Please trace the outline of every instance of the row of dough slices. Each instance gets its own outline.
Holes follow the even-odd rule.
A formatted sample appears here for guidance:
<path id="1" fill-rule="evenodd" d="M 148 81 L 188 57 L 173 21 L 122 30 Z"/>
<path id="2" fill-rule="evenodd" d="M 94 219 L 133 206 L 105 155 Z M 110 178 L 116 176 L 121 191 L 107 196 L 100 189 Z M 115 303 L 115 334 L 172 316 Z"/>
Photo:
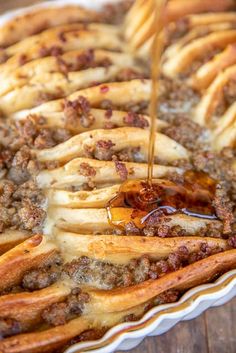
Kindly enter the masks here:
<path id="1" fill-rule="evenodd" d="M 199 124 L 208 128 L 212 131 L 213 148 L 220 150 L 224 147 L 228 146 L 233 147 L 236 139 L 235 120 L 235 106 L 234 102 L 214 124 L 213 112 L 219 101 L 225 86 L 230 80 L 234 80 L 236 69 L 234 64 L 218 75 L 212 83 L 202 95 L 200 100 L 190 113 L 190 117 Z M 77 99 L 81 96 L 85 97 L 90 103 L 92 108 L 99 108 L 104 100 L 110 101 L 113 105 L 121 108 L 121 112 L 115 110 L 110 122 L 118 126 L 124 126 L 123 113 L 124 107 L 129 105 L 147 101 L 150 94 L 151 84 L 149 80 L 139 79 L 123 82 L 113 82 L 82 89 L 73 93 L 66 97 L 67 101 L 73 101 Z M 24 120 L 28 115 L 43 116 L 46 120 L 46 125 L 65 127 L 66 123 L 64 116 L 64 109 L 66 102 L 64 99 L 55 100 L 40 105 L 34 108 L 20 111 L 21 108 L 29 108 L 33 106 L 44 89 L 45 84 L 41 84 L 40 88 L 36 85 L 34 91 L 34 86 L 27 85 L 21 88 L 13 90 L 4 96 L 0 97 L 0 106 L 2 110 L 8 113 L 12 113 L 11 118 L 17 120 Z M 91 78 L 95 72 L 100 81 L 105 81 L 109 78 L 114 77 L 119 71 L 122 66 L 112 66 L 109 68 L 100 68 L 90 69 L 73 73 L 77 77 L 74 83 L 72 80 L 68 85 L 66 77 L 64 94 L 69 90 L 75 88 L 78 76 L 86 81 L 80 80 L 77 82 L 85 82 L 89 85 L 87 73 L 91 71 Z M 107 121 L 105 115 L 106 111 L 99 109 L 92 109 L 91 114 L 95 119 L 90 129 L 104 127 Z M 86 131 L 79 124 L 74 132 Z M 163 128 L 166 124 L 159 121 L 158 129 Z M 47 84 L 51 86 L 51 81 Z M 148 123 L 149 118 L 145 118 Z M 27 97 L 27 99 L 22 98 Z"/>
<path id="2" fill-rule="evenodd" d="M 28 62 L 46 55 L 51 50 L 57 48 L 64 52 L 85 48 L 100 48 L 117 51 L 122 50 L 123 43 L 118 28 L 112 25 L 95 23 L 84 26 L 80 24 L 70 24 L 61 26 L 47 30 L 37 35 L 27 38 L 20 42 L 10 47 L 3 49 L 2 54 L 3 57 L 1 67 L 1 78 L 6 77 L 11 72 L 22 64 L 22 62 Z M 3 61 L 5 57 L 6 62 Z"/>
<path id="3" fill-rule="evenodd" d="M 220 102 L 224 93 L 225 86 L 231 82 L 231 81 L 235 82 L 236 74 L 236 65 L 232 65 L 225 70 L 219 73 L 211 84 L 206 90 L 202 96 L 201 100 L 196 109 L 194 113 L 193 119 L 199 124 L 204 126 L 208 126 L 212 129 L 215 149 L 220 150 L 227 146 L 234 147 L 236 140 L 236 106 L 235 101 L 229 106 L 221 116 L 216 119 L 214 115 L 214 111 L 217 106 Z"/>
<path id="4" fill-rule="evenodd" d="M 20 334 L 14 337 L 5 339 L 0 343 L 0 347 L 3 352 L 29 352 L 51 351 L 88 329 L 112 326 L 120 322 L 129 314 L 141 315 L 145 309 L 145 304 L 168 289 L 175 289 L 184 290 L 213 277 L 218 272 L 229 269 L 235 266 L 235 250 L 229 250 L 226 240 L 200 237 L 195 236 L 209 221 L 191 218 L 179 215 L 172 217 L 171 224 L 180 225 L 193 237 L 163 239 L 132 236 L 94 235 L 94 228 L 101 233 L 109 229 L 106 212 L 104 208 L 106 201 L 116 194 L 118 185 L 112 185 L 120 182 L 120 178 L 115 169 L 114 163 L 109 161 L 97 161 L 93 159 L 77 158 L 79 154 L 79 141 L 83 141 L 88 138 L 93 140 L 99 133 L 99 139 L 104 137 L 108 133 L 110 139 L 117 138 L 116 143 L 123 140 L 121 133 L 133 132 L 136 136 L 138 131 L 146 134 L 145 130 L 139 130 L 135 128 L 123 128 L 115 130 L 99 130 L 89 133 L 85 132 L 54 148 L 37 153 L 40 159 L 46 161 L 43 156 L 49 156 L 59 149 L 59 157 L 61 145 L 65 154 L 63 158 L 59 158 L 62 164 L 67 161 L 64 165 L 57 169 L 50 171 L 42 171 L 38 176 L 38 184 L 45 188 L 50 188 L 48 199 L 49 205 L 48 216 L 57 227 L 54 231 L 52 242 L 36 237 L 26 241 L 6 253 L 1 258 L 0 270 L 3 285 L 2 289 L 10 285 L 17 284 L 24 272 L 40 264 L 48 255 L 59 250 L 67 261 L 82 255 L 115 263 L 126 263 L 131 259 L 145 254 L 155 259 L 165 258 L 169 253 L 178 249 L 181 245 L 185 245 L 190 252 L 198 250 L 202 244 L 222 249 L 223 253 L 219 255 L 214 255 L 188 267 L 167 275 L 157 280 L 149 280 L 128 289 L 100 290 L 92 288 L 86 290 L 90 296 L 90 301 L 85 307 L 83 315 L 63 325 L 53 328 L 48 327 L 43 330 Z M 75 284 L 71 282 L 59 282 L 50 287 L 30 293 L 9 294 L 0 298 L 1 312 L 3 316 L 10 317 L 20 321 L 25 329 L 34 324 L 40 326 L 41 318 L 40 314 L 48 305 L 64 300 Z M 90 191 L 69 192 L 63 188 L 73 185 L 80 186 L 88 179 L 78 172 L 82 163 L 86 163 L 97 171 L 93 179 L 96 183 L 104 186 L 108 183 L 112 186 Z M 146 164 L 130 163 L 125 164 L 133 178 L 146 177 Z M 171 171 L 182 172 L 177 168 L 165 166 L 155 166 L 154 172 L 156 177 L 160 177 Z M 5 274 L 10 260 L 15 264 L 11 267 L 18 270 L 9 277 Z M 76 147 L 74 154 L 70 154 L 70 149 L 71 140 Z M 177 147 L 172 149 L 169 143 L 170 157 Z M 37 243 L 36 247 L 32 251 L 32 245 Z M 68 229 L 77 233 L 67 233 Z M 124 209 L 124 214 L 129 210 Z"/>
<path id="5" fill-rule="evenodd" d="M 217 48 L 220 52 L 206 62 L 201 65 L 195 72 L 185 79 L 187 84 L 201 92 L 201 100 L 193 110 L 192 116 L 193 120 L 202 125 L 209 128 L 213 131 L 213 147 L 218 150 L 228 146 L 232 147 L 235 145 L 236 135 L 235 106 L 234 102 L 215 122 L 213 111 L 222 97 L 223 91 L 228 82 L 235 79 L 235 52 L 236 34 L 235 29 L 236 17 L 235 12 L 221 13 L 215 13 L 194 15 L 190 15 L 185 18 L 188 30 L 188 32 L 174 43 L 167 48 L 164 54 L 164 58 L 163 73 L 175 80 L 187 67 L 192 65 L 195 60 L 197 60 L 207 52 Z M 146 6 L 145 4 L 140 2 L 139 6 Z M 137 31 L 136 36 L 140 34 Z M 169 25 L 174 27 L 174 24 Z"/>
<path id="6" fill-rule="evenodd" d="M 7 115 L 16 111 L 27 108 L 31 108 L 40 102 L 42 94 L 49 99 L 52 97 L 64 97 L 77 90 L 91 85 L 95 83 L 104 82 L 114 80 L 121 70 L 131 66 L 139 70 L 135 65 L 133 58 L 129 54 L 115 53 L 111 51 L 122 49 L 122 42 L 116 29 L 116 27 L 107 25 L 97 24 L 91 24 L 85 29 L 79 25 L 68 25 L 61 28 L 51 29 L 44 32 L 34 37 L 28 38 L 13 47 L 7 48 L 9 52 L 7 55 L 13 55 L 4 63 L 0 67 L 0 77 L 4 83 L 0 94 L 1 98 L 0 107 L 2 114 Z M 93 57 L 93 62 L 98 63 L 97 67 L 89 67 L 84 70 L 77 70 L 75 64 L 78 64 L 80 55 L 84 55 L 85 64 L 89 64 L 88 51 L 91 47 L 96 51 L 91 53 Z M 104 59 L 109 60 L 109 66 L 105 67 L 98 62 Z M 62 65 L 68 72 L 62 72 Z M 50 57 L 50 55 L 56 55 L 56 57 Z M 40 58 L 45 55 L 47 58 Z M 57 56 L 63 53 L 60 57 Z M 52 38 L 50 41 L 50 34 Z"/>
<path id="7" fill-rule="evenodd" d="M 78 65 L 79 57 L 90 53 L 83 49 L 79 49 L 77 50 L 69 51 L 57 57 L 49 56 L 42 58 L 36 59 L 12 71 L 3 81 L 0 92 L 0 95 L 3 96 L 9 92 L 31 84 L 45 84 L 45 82 L 48 77 L 53 78 L 53 74 L 62 74 L 61 70 L 61 61 L 68 69 L 67 77 L 68 75 L 67 85 L 73 80 L 73 76 L 71 77 L 73 70 L 70 68 L 76 67 L 76 63 Z M 134 59 L 130 54 L 120 53 L 99 49 L 95 49 L 92 53 L 93 59 L 99 68 L 99 62 L 105 59 L 109 59 L 110 64 L 121 68 L 135 66 Z M 76 89 L 82 88 L 85 84 L 83 81 L 83 77 L 89 76 L 89 71 L 83 70 L 83 75 L 79 80 L 77 79 L 81 86 Z M 94 81 L 91 82 L 100 82 L 99 77 L 97 77 L 95 68 L 93 66 Z M 88 60 L 88 65 L 90 57 L 84 57 Z M 64 76 L 60 75 L 60 79 Z M 46 76 L 50 74 L 52 76 Z M 104 80 L 108 80 L 106 77 Z"/>
<path id="8" fill-rule="evenodd" d="M 125 22 L 125 38 L 131 44 L 131 48 L 139 54 L 140 56 L 145 57 L 150 49 L 151 43 L 152 42 L 156 26 L 155 21 L 155 1 L 147 1 L 140 0 L 136 1 L 126 17 Z M 189 1 L 181 0 L 168 1 L 166 12 L 166 21 L 170 22 L 175 21 L 189 14 L 215 11 L 213 12 L 229 10 L 235 6 L 231 0 L 222 2 L 221 0 L 214 1 L 214 5 L 211 0 L 203 2 L 198 0 Z"/>
<path id="9" fill-rule="evenodd" d="M 75 158 L 60 167 L 52 170 L 44 170 L 39 173 L 37 177 L 37 182 L 40 188 L 44 189 L 49 203 L 48 216 L 50 221 L 51 218 L 55 224 L 66 230 L 70 230 L 89 233 L 93 233 L 94 231 L 103 232 L 112 231 L 111 227 L 108 221 L 105 208 L 106 204 L 117 192 L 122 181 L 121 175 L 117 171 L 115 163 L 111 161 L 101 161 L 93 159 L 83 158 Z M 181 215 L 175 215 L 170 217 L 170 226 L 180 225 L 190 235 L 194 235 L 205 228 L 211 223 L 221 231 L 221 222 L 202 219 Z M 0 253 L 8 249 L 29 236 L 27 233 L 23 233 L 15 232 L 7 232 L 1 236 L 0 247 Z M 124 167 L 127 171 L 128 179 L 145 179 L 147 171 L 147 165 L 143 163 L 122 162 Z M 170 166 L 154 165 L 154 178 L 163 178 L 156 181 L 160 183 L 166 182 L 163 179 L 171 173 L 182 173 L 182 169 Z M 96 189 L 89 191 L 80 190 L 84 184 L 91 182 Z M 120 209 L 125 219 L 129 219 L 131 211 L 130 209 Z M 92 176 L 84 174 L 83 170 L 85 166 L 93 171 Z M 74 187 L 79 191 L 69 191 Z"/>
<path id="10" fill-rule="evenodd" d="M 13 114 L 24 109 L 32 108 L 40 102 L 42 96 L 46 99 L 57 96 L 72 99 L 81 95 L 86 97 L 97 96 L 97 100 L 92 100 L 92 105 L 96 105 L 104 99 L 108 99 L 116 103 L 115 95 L 120 91 L 131 92 L 123 97 L 127 102 L 134 92 L 139 93 L 135 100 L 147 100 L 150 90 L 150 82 L 138 81 L 108 84 L 108 92 L 103 91 L 102 86 L 96 88 L 86 89 L 87 86 L 92 85 L 94 81 L 103 82 L 114 80 L 121 70 L 133 66 L 139 73 L 142 69 L 135 65 L 133 57 L 127 53 L 115 53 L 109 50 L 124 49 L 117 27 L 101 24 L 90 24 L 85 28 L 80 24 L 69 24 L 49 29 L 38 35 L 27 38 L 21 42 L 5 49 L 6 54 L 11 58 L 0 66 L 3 84 L 0 93 L 0 108 L 3 114 Z M 168 48 L 165 53 L 166 59 L 163 69 L 168 76 L 175 77 L 185 67 L 192 63 L 197 57 L 202 55 L 202 48 L 218 47 L 224 50 L 210 61 L 202 65 L 198 71 L 190 78 L 186 82 L 192 86 L 200 88 L 207 88 L 191 114 L 194 121 L 209 128 L 213 131 L 213 147 L 219 150 L 227 146 L 233 147 L 236 138 L 235 117 L 235 108 L 234 104 L 217 120 L 216 127 L 212 113 L 226 84 L 235 77 L 235 51 L 234 44 L 236 37 L 234 26 L 236 19 L 235 13 L 190 15 L 187 19 L 193 29 L 186 35 Z M 61 70 L 59 57 L 38 58 L 42 48 L 55 46 L 55 40 L 60 42 L 64 53 L 60 57 L 66 65 L 75 63 L 79 55 L 85 54 L 84 49 L 92 47 L 99 48 L 94 53 L 94 58 L 98 63 L 98 67 L 77 71 L 69 71 L 66 76 Z M 50 104 L 40 106 L 39 110 L 58 112 L 57 106 L 50 102 Z M 109 59 L 112 64 L 108 67 L 99 66 L 99 61 L 105 58 Z M 21 58 L 26 50 L 26 65 L 21 66 Z M 206 25 L 211 32 L 202 37 L 202 32 L 206 29 Z M 94 36 L 95 31 L 98 35 L 98 41 Z M 37 108 L 32 110 L 32 113 L 37 112 Z M 70 40 L 77 43 L 71 45 Z M 26 114 L 23 110 L 20 116 Z M 76 94 L 72 92 L 80 89 Z M 69 38 L 63 38 L 68 34 Z M 116 46 L 118 40 L 120 44 Z M 126 102 L 120 102 L 121 105 Z M 173 57 L 177 59 L 173 61 Z"/>
<path id="11" fill-rule="evenodd" d="M 234 147 L 236 139 L 236 119 L 235 102 L 231 103 L 222 114 L 222 115 L 216 118 L 214 114 L 215 109 L 221 100 L 227 85 L 231 82 L 235 82 L 236 65 L 235 56 L 236 34 L 235 28 L 236 18 L 235 12 L 230 13 L 191 15 L 187 18 L 189 22 L 190 31 L 166 49 L 165 55 L 165 62 L 163 66 L 163 70 L 166 75 L 175 79 L 184 72 L 185 68 L 192 65 L 195 61 L 201 59 L 208 52 L 217 48 L 220 52 L 202 64 L 196 71 L 185 78 L 187 84 L 192 87 L 200 91 L 201 97 L 199 102 L 193 112 L 192 119 L 201 125 L 210 128 L 213 133 L 213 145 L 215 149 L 220 150 L 226 146 Z"/>
<path id="12" fill-rule="evenodd" d="M 8 47 L 19 41 L 49 28 L 72 23 L 85 22 L 83 23 L 93 22 L 97 22 L 102 20 L 100 13 L 76 6 L 71 5 L 63 6 L 63 11 L 61 11 L 61 6 L 57 7 L 57 8 L 53 6 L 49 7 L 48 4 L 46 8 L 38 8 L 33 11 L 32 10 L 24 15 L 16 16 L 11 20 L 6 22 L 1 28 L 0 41 L 0 47 Z M 203 2 L 199 0 L 194 0 L 190 2 L 186 2 L 185 0 L 171 0 L 169 3 L 169 16 L 170 20 L 175 20 L 189 13 L 196 13 L 206 11 L 222 11 L 230 9 L 234 6 L 233 0 L 226 0 L 223 2 L 220 0 L 215 1 L 213 5 L 211 0 Z M 132 36 L 138 29 L 143 21 L 143 16 L 147 16 L 150 10 L 148 6 L 146 6 L 144 1 L 140 0 L 132 9 L 127 17 L 126 23 L 127 31 L 127 36 Z M 143 11 L 139 11 L 139 6 L 143 7 Z M 140 19 L 140 13 L 142 14 Z"/>
<path id="13" fill-rule="evenodd" d="M 86 128 L 78 124 L 73 130 L 74 137 L 52 148 L 34 151 L 38 160 L 42 162 L 58 162 L 60 167 L 50 170 L 41 171 L 37 177 L 38 185 L 46 190 L 52 189 L 49 193 L 49 202 L 55 206 L 53 218 L 66 230 L 86 231 L 86 227 L 90 224 L 90 232 L 96 224 L 100 230 L 107 230 L 108 226 L 105 209 L 99 210 L 117 191 L 117 185 L 123 180 L 113 161 L 100 161 L 93 158 L 99 141 L 109 141 L 112 146 L 113 153 L 117 153 L 128 148 L 139 148 L 137 160 L 142 163 L 129 162 L 123 163 L 129 178 L 138 179 L 145 178 L 147 170 L 147 150 L 148 130 L 134 127 L 128 127 L 124 122 L 125 111 L 113 111 L 110 121 L 121 127 L 110 129 L 101 129 L 106 121 L 106 110 L 92 108 L 91 113 L 95 119 L 90 127 Z M 104 93 L 100 85 L 73 93 L 67 100 L 72 101 L 78 99 L 81 95 L 90 101 L 91 106 L 99 106 L 104 99 L 111 101 L 116 106 L 125 106 L 129 103 L 138 103 L 144 99 L 147 100 L 150 92 L 150 82 L 146 80 L 134 80 L 127 82 L 106 84 L 107 89 Z M 173 172 L 182 173 L 181 169 L 170 165 L 178 160 L 189 159 L 190 153 L 182 146 L 163 134 L 157 132 L 155 152 L 161 165 L 154 165 L 154 178 L 162 178 Z M 24 120 L 28 115 L 35 116 L 44 116 L 46 126 L 65 126 L 64 108 L 65 100 L 59 100 L 46 103 L 28 111 L 24 111 L 14 114 L 12 118 L 18 120 Z M 184 217 L 177 216 L 177 220 L 175 224 L 179 222 L 192 234 L 208 223 L 205 219 L 201 222 L 189 218 L 183 222 Z M 73 192 L 68 190 L 73 187 L 80 188 L 83 184 L 91 182 L 99 189 L 88 192 L 83 191 Z M 92 176 L 84 176 L 83 169 L 84 164 L 93 170 Z M 89 208 L 91 212 L 80 210 L 65 210 L 60 207 L 77 208 Z M 148 129 L 149 123 L 149 117 L 139 115 L 146 121 Z M 159 122 L 158 127 L 162 127 L 163 123 Z M 64 221 L 59 219 L 63 215 Z M 91 218 L 95 221 L 90 223 Z"/>
<path id="14" fill-rule="evenodd" d="M 79 88 L 90 85 L 95 81 L 102 82 L 114 78 L 120 69 L 129 66 L 134 67 L 135 63 L 133 58 L 130 54 L 110 51 L 123 49 L 123 43 L 120 38 L 120 29 L 114 26 L 92 23 L 84 25 L 80 23 L 65 24 L 57 22 L 57 26 L 45 30 L 38 34 L 24 39 L 18 43 L 5 48 L 1 54 L 9 59 L 1 65 L 1 76 L 3 84 L 1 90 L 1 109 L 6 115 L 24 108 L 29 108 L 34 105 L 38 94 L 47 92 L 47 84 L 49 93 L 54 94 L 60 82 L 60 95 L 65 96 Z M 124 118 L 127 112 L 117 110 L 112 113 L 109 122 L 121 128 L 116 130 L 102 130 L 107 122 L 106 110 L 93 108 L 103 100 L 108 98 L 113 104 L 122 105 L 139 102 L 148 99 L 150 92 L 150 82 L 135 80 L 122 84 L 106 84 L 108 91 L 105 95 L 100 88 L 90 88 L 82 90 L 69 96 L 67 100 L 75 99 L 81 95 L 86 98 L 92 106 L 91 115 L 95 118 L 90 126 L 86 128 L 81 124 L 76 124 L 71 127 L 73 134 L 84 133 L 76 136 L 66 142 L 51 149 L 35 152 L 40 161 L 47 161 L 52 160 L 50 157 L 54 150 L 58 158 L 58 162 L 64 163 L 72 158 L 78 157 L 63 167 L 52 171 L 42 171 L 37 178 L 40 187 L 49 188 L 48 182 L 53 174 L 54 182 L 56 181 L 55 176 L 65 184 L 70 179 L 69 186 L 82 184 L 89 178 L 73 170 L 83 163 L 89 163 L 83 157 L 87 156 L 84 148 L 89 142 L 90 148 L 95 148 L 97 140 L 112 139 L 117 146 L 116 151 L 129 146 L 130 140 L 133 140 L 133 146 L 141 147 L 142 158 L 146 161 L 147 153 L 147 138 L 148 132 L 135 128 L 125 129 L 126 124 Z M 97 67 L 76 72 L 68 72 L 66 76 L 62 73 L 58 57 L 48 56 L 40 59 L 42 49 L 50 48 L 60 44 L 63 54 L 59 57 L 67 67 L 76 65 L 79 55 L 86 55 L 89 48 L 95 48 L 93 55 L 93 60 L 98 63 L 105 59 L 109 59 L 112 64 L 109 68 Z M 23 120 L 30 114 L 43 116 L 47 127 L 66 127 L 61 99 L 37 107 L 31 111 L 24 111 L 14 114 L 12 119 Z M 104 175 L 109 176 L 109 183 L 122 181 L 113 162 L 108 162 L 89 160 L 96 170 L 96 175 L 92 180 L 98 184 L 106 186 Z M 162 159 L 170 162 L 177 158 L 187 157 L 187 151 L 182 147 L 164 135 L 157 134 L 159 142 L 158 151 L 161 151 L 161 141 L 169 146 Z M 15 232 L 7 232 L 1 239 L 1 248 L 2 252 L 29 236 L 25 233 Z M 129 175 L 135 178 L 145 177 L 147 166 L 136 163 L 128 163 Z M 162 177 L 170 171 L 179 170 L 173 167 L 155 166 L 155 176 Z M 76 21 L 83 22 L 86 16 L 93 21 L 95 17 L 94 13 L 90 16 L 88 12 L 79 9 L 74 15 L 78 17 Z M 149 126 L 149 116 L 140 116 L 145 122 L 147 129 Z M 65 23 L 70 13 L 70 8 L 65 8 Z M 158 130 L 167 124 L 159 121 Z M 70 153 L 71 147 L 75 149 L 74 153 Z M 23 54 L 24 58 L 23 66 L 21 60 Z M 91 201 L 93 204 L 93 196 L 91 192 Z M 18 22 L 14 22 L 14 26 L 18 26 Z M 64 157 L 60 154 L 63 149 Z M 58 10 L 52 9 L 53 13 Z M 94 129 L 92 133 L 87 132 Z M 38 15 L 34 14 L 38 20 Z"/>
<path id="15" fill-rule="evenodd" d="M 101 290 L 85 287 L 90 296 L 90 300 L 85 306 L 83 315 L 63 325 L 53 328 L 48 327 L 43 330 L 20 334 L 0 341 L 0 348 L 3 353 L 52 351 L 86 330 L 103 326 L 111 326 L 122 321 L 125 316 L 131 313 L 138 315 L 143 312 L 145 303 L 169 289 L 185 290 L 198 284 L 209 280 L 214 277 L 216 273 L 232 268 L 236 265 L 236 250 L 228 250 L 227 241 L 220 239 L 216 239 L 196 237 L 190 238 L 174 238 L 168 239 L 133 237 L 116 237 L 107 235 L 93 236 L 55 231 L 55 239 L 53 243 L 39 235 L 27 240 L 1 256 L 0 263 L 1 285 L 2 290 L 10 285 L 17 285 L 26 271 L 33 267 L 38 266 L 56 252 L 62 250 L 63 256 L 67 259 L 71 259 L 81 254 L 85 254 L 94 258 L 108 260 L 115 263 L 118 261 L 126 263 L 129 259 L 139 256 L 145 252 L 155 259 L 162 259 L 182 245 L 186 246 L 190 252 L 198 250 L 203 243 L 212 248 L 224 250 L 222 253 L 214 255 L 190 265 L 175 272 L 170 273 L 156 280 L 149 280 L 130 287 L 110 290 Z M 34 325 L 40 325 L 42 319 L 40 315 L 43 309 L 56 302 L 64 300 L 76 283 L 69 281 L 65 282 L 59 281 L 53 285 L 38 291 L 7 294 L 0 298 L 1 317 L 10 317 L 21 322 L 22 326 L 26 331 Z M 12 267 L 11 276 L 9 276 L 9 263 Z"/>

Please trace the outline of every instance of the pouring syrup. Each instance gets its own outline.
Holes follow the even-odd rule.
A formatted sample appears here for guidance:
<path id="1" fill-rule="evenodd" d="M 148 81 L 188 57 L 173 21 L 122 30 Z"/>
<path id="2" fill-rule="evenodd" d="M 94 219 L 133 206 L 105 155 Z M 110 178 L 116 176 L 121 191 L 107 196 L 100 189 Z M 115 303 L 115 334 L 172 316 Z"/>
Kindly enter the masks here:
<path id="1" fill-rule="evenodd" d="M 109 223 L 113 226 L 124 229 L 126 224 L 132 221 L 139 229 L 144 228 L 146 223 L 151 215 L 156 214 L 160 216 L 181 213 L 189 216 L 203 218 L 212 220 L 217 219 L 212 202 L 214 198 L 216 186 L 216 181 L 209 177 L 206 173 L 200 172 L 189 171 L 184 174 L 182 182 L 173 182 L 161 180 L 153 180 L 153 172 L 156 131 L 158 104 L 159 80 L 164 42 L 164 34 L 165 16 L 167 0 L 157 0 L 155 21 L 156 29 L 151 54 L 151 93 L 149 109 L 150 119 L 151 117 L 148 157 L 148 171 L 146 180 L 128 180 L 122 184 L 117 195 L 107 203 L 107 212 Z"/>

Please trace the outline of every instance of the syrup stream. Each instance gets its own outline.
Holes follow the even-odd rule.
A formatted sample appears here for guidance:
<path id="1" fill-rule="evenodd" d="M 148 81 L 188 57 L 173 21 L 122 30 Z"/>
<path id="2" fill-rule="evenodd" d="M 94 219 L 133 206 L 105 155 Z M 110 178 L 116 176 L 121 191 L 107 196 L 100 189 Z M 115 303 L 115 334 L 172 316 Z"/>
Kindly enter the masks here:
<path id="1" fill-rule="evenodd" d="M 149 142 L 148 159 L 148 170 L 147 183 L 150 189 L 152 187 L 153 171 L 154 160 L 155 154 L 155 144 L 156 126 L 158 106 L 159 79 L 161 63 L 164 45 L 164 36 L 163 32 L 165 21 L 165 15 L 167 0 L 156 0 L 156 4 L 155 23 L 156 27 L 155 32 L 154 39 L 151 52 L 151 93 L 149 109 L 149 114 L 151 119 L 150 134 Z"/>

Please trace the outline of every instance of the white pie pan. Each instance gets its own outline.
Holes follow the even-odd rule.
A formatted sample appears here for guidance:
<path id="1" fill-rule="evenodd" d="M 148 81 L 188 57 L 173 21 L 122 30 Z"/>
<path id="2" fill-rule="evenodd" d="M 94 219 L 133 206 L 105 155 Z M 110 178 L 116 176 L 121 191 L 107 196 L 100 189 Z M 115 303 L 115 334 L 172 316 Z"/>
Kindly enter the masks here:
<path id="1" fill-rule="evenodd" d="M 111 329 L 99 340 L 79 343 L 68 348 L 65 353 L 77 353 L 81 352 L 100 353 L 111 353 L 120 350 L 129 350 L 135 347 L 147 336 L 155 336 L 163 334 L 179 322 L 195 318 L 209 308 L 222 305 L 226 303 L 236 295 L 236 269 L 226 273 L 215 282 L 210 284 L 201 285 L 194 288 L 185 293 L 179 301 L 175 303 L 160 305 L 151 309 L 145 314 L 141 320 L 134 322 L 128 322 L 117 325 Z M 105 4 L 120 1 L 118 0 L 51 0 L 28 7 L 22 8 L 8 12 L 0 16 L 0 26 L 4 23 L 18 15 L 30 12 L 40 8 L 60 6 L 72 4 L 77 4 L 92 9 L 98 9 Z"/>

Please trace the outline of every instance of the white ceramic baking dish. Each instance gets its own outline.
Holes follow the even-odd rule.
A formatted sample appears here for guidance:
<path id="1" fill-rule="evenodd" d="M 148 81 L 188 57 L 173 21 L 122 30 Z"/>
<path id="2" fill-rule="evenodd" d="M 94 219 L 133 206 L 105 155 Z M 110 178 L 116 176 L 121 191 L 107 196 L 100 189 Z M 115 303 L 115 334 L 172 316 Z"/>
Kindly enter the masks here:
<path id="1" fill-rule="evenodd" d="M 81 352 L 100 353 L 110 353 L 119 350 L 128 350 L 133 348 L 139 344 L 146 336 L 154 336 L 162 334 L 170 329 L 180 321 L 193 319 L 209 308 L 224 304 L 236 295 L 236 270 L 232 270 L 222 276 L 214 283 L 202 285 L 194 288 L 190 290 L 176 303 L 160 305 L 152 309 L 145 314 L 141 320 L 131 323 L 127 322 L 116 326 L 111 329 L 99 340 L 80 343 L 74 345 L 67 349 L 65 353 L 77 353 Z M 17 15 L 29 12 L 41 8 L 66 5 L 71 4 L 76 4 L 93 9 L 98 9 L 105 4 L 118 1 L 116 0 L 53 0 L 8 12 L 0 17 L 0 26 L 7 21 Z"/>

